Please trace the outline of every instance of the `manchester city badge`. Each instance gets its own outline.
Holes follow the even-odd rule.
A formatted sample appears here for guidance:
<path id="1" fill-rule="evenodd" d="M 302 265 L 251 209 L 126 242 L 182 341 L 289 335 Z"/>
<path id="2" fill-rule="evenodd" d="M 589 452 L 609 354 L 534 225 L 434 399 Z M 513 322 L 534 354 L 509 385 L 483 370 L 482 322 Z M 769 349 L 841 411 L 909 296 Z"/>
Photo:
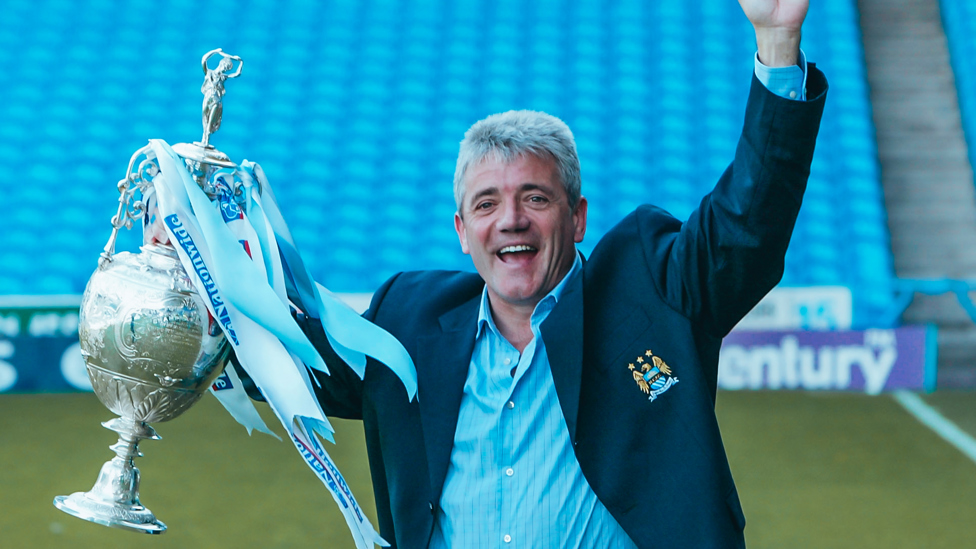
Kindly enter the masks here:
<path id="1" fill-rule="evenodd" d="M 643 356 L 638 356 L 634 362 L 628 364 L 628 369 L 632 372 L 633 378 L 641 390 L 649 396 L 648 400 L 653 401 L 679 381 L 673 374 L 671 368 L 659 357 L 653 354 L 652 350 L 646 350 Z"/>

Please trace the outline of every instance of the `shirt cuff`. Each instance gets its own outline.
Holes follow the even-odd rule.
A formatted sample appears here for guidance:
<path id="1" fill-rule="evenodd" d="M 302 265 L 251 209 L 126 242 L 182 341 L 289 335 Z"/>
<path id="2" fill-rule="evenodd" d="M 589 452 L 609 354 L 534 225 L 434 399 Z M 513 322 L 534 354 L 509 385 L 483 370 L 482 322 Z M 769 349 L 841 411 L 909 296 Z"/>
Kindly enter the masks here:
<path id="1" fill-rule="evenodd" d="M 800 50 L 797 64 L 787 67 L 769 67 L 761 63 L 757 52 L 755 58 L 755 74 L 758 80 L 771 92 L 781 97 L 805 102 L 806 96 L 807 62 L 804 52 Z"/>

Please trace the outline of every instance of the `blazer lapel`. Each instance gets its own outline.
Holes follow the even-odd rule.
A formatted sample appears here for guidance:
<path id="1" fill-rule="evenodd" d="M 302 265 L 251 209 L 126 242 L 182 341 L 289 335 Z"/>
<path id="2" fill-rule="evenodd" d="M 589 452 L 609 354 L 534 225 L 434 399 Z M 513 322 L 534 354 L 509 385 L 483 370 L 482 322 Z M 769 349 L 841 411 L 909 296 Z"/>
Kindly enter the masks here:
<path id="1" fill-rule="evenodd" d="M 583 339 L 583 272 L 566 287 L 558 302 L 540 328 L 551 370 L 557 395 L 569 432 L 571 441 L 575 444 L 582 369 Z"/>
<path id="2" fill-rule="evenodd" d="M 477 319 L 477 312 L 481 297 L 480 292 L 477 297 L 439 317 L 441 333 L 420 338 L 420 352 L 422 359 L 418 365 L 418 390 L 423 434 L 427 455 L 431 489 L 431 504 L 436 505 L 439 500 L 448 467 L 456 429 L 463 390 L 475 342 Z"/>

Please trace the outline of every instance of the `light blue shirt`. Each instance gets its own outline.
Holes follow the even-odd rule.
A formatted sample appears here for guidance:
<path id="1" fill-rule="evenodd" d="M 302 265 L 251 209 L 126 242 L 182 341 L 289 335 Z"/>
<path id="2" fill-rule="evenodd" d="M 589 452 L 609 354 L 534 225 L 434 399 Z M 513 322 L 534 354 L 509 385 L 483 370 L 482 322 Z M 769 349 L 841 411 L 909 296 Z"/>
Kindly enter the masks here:
<path id="1" fill-rule="evenodd" d="M 499 332 L 493 320 L 486 288 L 483 292 L 474 347 L 464 388 L 450 462 L 436 516 L 430 548 L 589 548 L 628 549 L 637 547 L 594 494 L 579 466 L 556 393 L 540 326 L 559 300 L 569 282 L 582 271 L 582 262 L 578 254 L 571 270 L 556 287 L 537 304 L 530 319 L 533 339 L 520 354 Z M 771 69 L 756 61 L 756 77 L 772 92 L 783 97 L 805 101 L 806 60 L 801 51 L 799 66 Z"/>

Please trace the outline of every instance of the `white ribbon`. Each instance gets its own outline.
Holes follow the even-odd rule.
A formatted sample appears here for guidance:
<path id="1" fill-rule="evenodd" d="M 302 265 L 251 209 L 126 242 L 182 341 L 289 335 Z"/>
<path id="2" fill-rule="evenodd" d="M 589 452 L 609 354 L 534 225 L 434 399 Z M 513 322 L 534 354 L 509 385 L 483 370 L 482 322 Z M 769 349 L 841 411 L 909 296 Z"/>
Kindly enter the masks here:
<path id="1" fill-rule="evenodd" d="M 314 281 L 306 269 L 291 235 L 281 215 L 271 186 L 259 165 L 244 160 L 240 170 L 257 180 L 261 189 L 263 209 L 273 230 L 282 254 L 285 258 L 294 277 L 294 284 L 304 311 L 311 316 L 320 319 L 329 342 L 340 358 L 362 378 L 365 374 L 366 354 L 384 364 L 396 374 L 404 385 L 409 399 L 413 399 L 417 391 L 416 371 L 411 358 L 403 346 L 390 334 L 364 319 L 350 307 Z"/>
<path id="2" fill-rule="evenodd" d="M 241 365 L 260 390 L 310 468 L 328 488 L 344 516 L 359 549 L 365 549 L 375 544 L 387 546 L 363 513 L 337 468 L 315 435 L 334 441 L 333 430 L 318 403 L 306 365 L 328 374 L 325 362 L 291 316 L 289 298 L 294 299 L 304 311 L 321 315 L 323 327 L 336 352 L 362 378 L 367 354 L 388 365 L 401 379 L 411 400 L 416 394 L 416 372 L 407 351 L 388 333 L 365 320 L 314 282 L 302 261 L 259 165 L 245 162 L 239 171 L 221 170 L 211 179 L 219 194 L 213 203 L 187 172 L 182 159 L 162 140 L 149 141 L 161 172 L 154 179 L 158 214 L 192 282 L 236 352 Z M 229 364 L 211 390 L 237 421 L 248 429 L 271 433 L 244 392 L 236 371 Z M 238 179 L 245 193 L 242 213 L 230 192 Z"/>

